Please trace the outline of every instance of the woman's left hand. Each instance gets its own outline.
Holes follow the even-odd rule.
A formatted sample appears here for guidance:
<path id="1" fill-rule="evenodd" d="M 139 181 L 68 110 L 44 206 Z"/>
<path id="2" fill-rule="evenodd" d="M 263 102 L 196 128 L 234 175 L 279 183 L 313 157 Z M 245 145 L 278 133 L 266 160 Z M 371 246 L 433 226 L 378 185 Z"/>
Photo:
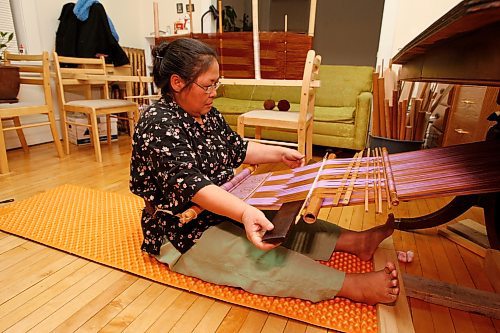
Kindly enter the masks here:
<path id="1" fill-rule="evenodd" d="M 289 168 L 294 168 L 304 166 L 305 162 L 305 155 L 302 154 L 296 150 L 291 149 L 287 148 L 283 148 L 284 150 L 282 154 L 282 162 L 286 164 Z"/>

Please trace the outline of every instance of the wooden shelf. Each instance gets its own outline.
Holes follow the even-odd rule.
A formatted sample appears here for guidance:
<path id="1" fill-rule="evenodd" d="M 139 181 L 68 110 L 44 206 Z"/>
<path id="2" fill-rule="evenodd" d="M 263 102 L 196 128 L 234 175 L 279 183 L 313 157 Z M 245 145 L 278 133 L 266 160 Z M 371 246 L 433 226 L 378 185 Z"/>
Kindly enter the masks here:
<path id="1" fill-rule="evenodd" d="M 400 80 L 452 83 L 464 83 L 478 85 L 485 85 L 500 86 L 500 25 L 500 0 L 464 0 L 435 22 L 396 54 L 393 58 L 393 63 L 402 65 Z"/>

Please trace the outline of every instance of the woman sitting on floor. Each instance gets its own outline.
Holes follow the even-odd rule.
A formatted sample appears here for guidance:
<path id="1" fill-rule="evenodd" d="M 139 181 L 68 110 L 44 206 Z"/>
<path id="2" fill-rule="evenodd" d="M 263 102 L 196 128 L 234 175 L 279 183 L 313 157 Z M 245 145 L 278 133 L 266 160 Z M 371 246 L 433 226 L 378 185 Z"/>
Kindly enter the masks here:
<path id="1" fill-rule="evenodd" d="M 306 299 L 315 302 L 339 296 L 370 304 L 394 302 L 399 292 L 397 273 L 394 263 L 388 261 L 384 270 L 361 274 L 344 273 L 321 264 L 315 260 L 328 260 L 334 251 L 350 252 L 363 260 L 370 260 L 379 243 L 393 232 L 393 222 L 362 232 L 344 230 L 333 224 L 321 221 L 311 225 L 307 224 L 298 225 L 296 232 L 282 245 L 267 244 L 262 241 L 263 234 L 274 227 L 263 212 L 239 199 L 220 187 L 233 177 L 233 169 L 244 163 L 255 164 L 284 162 L 290 168 L 304 165 L 304 157 L 296 150 L 244 141 L 232 130 L 212 104 L 219 86 L 219 66 L 216 53 L 208 46 L 194 39 L 178 39 L 170 43 L 164 43 L 154 48 L 152 53 L 154 62 L 153 76 L 156 84 L 162 90 L 162 98 L 142 114 L 135 131 L 131 164 L 130 190 L 145 200 L 146 206 L 142 214 L 142 226 L 144 237 L 142 249 L 170 267 L 172 271 L 218 284 L 238 287 L 256 294 Z M 290 248 L 296 233 L 315 233 L 314 253 L 300 253 Z M 194 204 L 205 209 L 198 217 L 183 225 L 176 216 Z"/>

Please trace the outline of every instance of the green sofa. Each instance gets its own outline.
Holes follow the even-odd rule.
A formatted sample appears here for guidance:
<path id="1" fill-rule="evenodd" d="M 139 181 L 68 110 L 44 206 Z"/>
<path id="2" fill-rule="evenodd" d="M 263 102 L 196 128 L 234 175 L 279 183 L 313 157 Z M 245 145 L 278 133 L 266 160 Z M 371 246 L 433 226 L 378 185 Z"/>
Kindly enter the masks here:
<path id="1" fill-rule="evenodd" d="M 313 139 L 313 144 L 334 147 L 358 150 L 363 149 L 366 144 L 372 97 L 372 78 L 373 68 L 366 66 L 350 66 L 320 65 L 319 76 L 321 84 L 316 93 Z M 221 87 L 213 104 L 223 115 L 232 128 L 236 130 L 237 119 L 239 115 L 251 110 L 262 109 L 264 100 L 269 99 L 275 100 L 277 105 L 279 100 L 284 99 L 288 100 L 292 106 L 288 112 L 295 112 L 299 111 L 300 95 L 300 87 L 256 86 L 228 85 Z M 262 134 L 264 139 L 283 141 L 296 142 L 296 134 L 263 129 Z M 249 128 L 245 131 L 245 137 L 253 137 L 253 129 Z"/>

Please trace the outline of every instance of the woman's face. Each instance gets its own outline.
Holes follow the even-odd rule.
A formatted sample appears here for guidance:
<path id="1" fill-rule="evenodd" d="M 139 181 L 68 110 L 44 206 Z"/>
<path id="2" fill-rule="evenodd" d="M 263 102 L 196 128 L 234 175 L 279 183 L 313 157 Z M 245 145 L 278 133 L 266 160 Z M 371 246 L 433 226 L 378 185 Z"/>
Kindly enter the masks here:
<path id="1" fill-rule="evenodd" d="M 216 96 L 216 83 L 218 86 L 219 74 L 219 67 L 218 62 L 214 59 L 207 71 L 199 75 L 191 85 L 181 90 L 176 96 L 176 101 L 181 107 L 185 111 L 195 118 L 199 120 L 201 116 L 206 114 L 210 111 L 213 104 L 213 100 Z"/>

